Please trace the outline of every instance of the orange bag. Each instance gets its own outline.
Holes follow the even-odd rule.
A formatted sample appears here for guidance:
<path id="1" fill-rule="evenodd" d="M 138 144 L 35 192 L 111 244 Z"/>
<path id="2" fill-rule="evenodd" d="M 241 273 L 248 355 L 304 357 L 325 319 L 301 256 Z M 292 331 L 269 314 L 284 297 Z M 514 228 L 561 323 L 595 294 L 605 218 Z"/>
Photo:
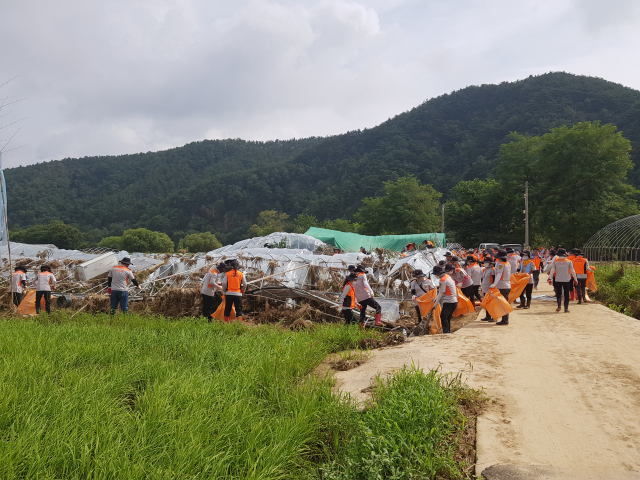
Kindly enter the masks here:
<path id="1" fill-rule="evenodd" d="M 509 302 L 502 296 L 497 288 L 491 288 L 485 295 L 481 303 L 481 305 L 494 320 L 496 320 L 514 311 Z"/>
<path id="2" fill-rule="evenodd" d="M 36 290 L 28 290 L 24 296 L 23 299 L 17 309 L 19 314 L 24 315 L 32 316 L 36 315 L 36 305 L 35 300 Z M 41 311 L 44 311 L 46 308 L 46 303 L 44 297 L 41 300 Z"/>
<path id="3" fill-rule="evenodd" d="M 588 271 L 587 273 L 587 277 L 586 288 L 592 292 L 596 292 L 597 290 L 597 286 L 595 278 L 593 271 Z M 594 268 L 595 271 L 595 267 L 590 267 Z"/>
<path id="4" fill-rule="evenodd" d="M 212 318 L 214 318 L 220 320 L 224 320 L 224 310 L 226 301 L 226 297 L 227 296 L 223 295 L 223 300 L 222 302 L 216 311 L 212 314 Z M 232 306 L 230 315 L 230 319 L 235 319 L 236 317 L 235 312 L 235 308 L 236 307 Z"/>
<path id="5" fill-rule="evenodd" d="M 456 287 L 457 294 L 458 298 L 458 303 L 456 309 L 453 314 L 453 317 L 456 317 L 470 313 L 475 312 L 475 307 L 471 301 L 462 293 L 460 287 Z"/>
<path id="6" fill-rule="evenodd" d="M 416 299 L 420 312 L 421 317 L 426 317 L 430 312 L 434 306 L 437 295 L 437 289 L 430 289 L 427 293 Z"/>
<path id="7" fill-rule="evenodd" d="M 432 335 L 444 333 L 443 332 L 440 315 L 442 310 L 440 304 L 437 304 L 434 310 L 433 319 L 430 326 L 430 334 Z"/>
<path id="8" fill-rule="evenodd" d="M 509 303 L 513 303 L 522 293 L 525 290 L 526 286 L 529 282 L 531 275 L 524 273 L 517 273 L 511 275 L 510 280 L 511 286 L 511 290 L 509 294 Z"/>

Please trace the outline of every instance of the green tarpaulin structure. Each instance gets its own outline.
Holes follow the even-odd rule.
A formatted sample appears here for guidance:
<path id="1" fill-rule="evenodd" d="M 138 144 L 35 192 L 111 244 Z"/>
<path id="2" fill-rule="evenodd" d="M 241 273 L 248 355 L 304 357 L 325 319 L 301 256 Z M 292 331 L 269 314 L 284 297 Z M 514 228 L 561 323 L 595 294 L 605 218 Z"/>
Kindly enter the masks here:
<path id="1" fill-rule="evenodd" d="M 358 252 L 362 246 L 368 250 L 379 248 L 395 251 L 400 251 L 409 243 L 419 244 L 425 240 L 429 240 L 437 246 L 446 246 L 446 238 L 444 233 L 428 233 L 404 235 L 394 235 L 368 236 L 351 233 L 337 231 L 315 227 L 311 227 L 305 234 L 345 251 Z"/>

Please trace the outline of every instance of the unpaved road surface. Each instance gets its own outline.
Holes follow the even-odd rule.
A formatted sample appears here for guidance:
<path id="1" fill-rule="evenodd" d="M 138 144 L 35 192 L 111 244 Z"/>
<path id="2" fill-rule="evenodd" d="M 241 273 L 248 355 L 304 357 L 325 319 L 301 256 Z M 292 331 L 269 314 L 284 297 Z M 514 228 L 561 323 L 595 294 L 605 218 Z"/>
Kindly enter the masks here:
<path id="1" fill-rule="evenodd" d="M 476 320 L 453 334 L 419 337 L 402 346 L 377 350 L 368 362 L 352 370 L 336 373 L 336 388 L 349 393 L 361 400 L 368 399 L 368 393 L 361 393 L 379 373 L 383 376 L 414 362 L 426 370 L 441 366 L 443 372 L 464 372 L 464 377 L 473 388 L 482 387 L 492 400 L 477 423 L 477 474 L 492 466 L 485 474 L 486 478 L 499 479 L 640 479 L 640 341 L 640 322 L 597 304 L 578 305 L 572 301 L 569 314 L 555 312 L 556 302 L 533 299 L 531 309 L 512 312 L 509 326 L 503 327 Z M 551 287 L 542 282 L 534 295 L 551 294 Z"/>

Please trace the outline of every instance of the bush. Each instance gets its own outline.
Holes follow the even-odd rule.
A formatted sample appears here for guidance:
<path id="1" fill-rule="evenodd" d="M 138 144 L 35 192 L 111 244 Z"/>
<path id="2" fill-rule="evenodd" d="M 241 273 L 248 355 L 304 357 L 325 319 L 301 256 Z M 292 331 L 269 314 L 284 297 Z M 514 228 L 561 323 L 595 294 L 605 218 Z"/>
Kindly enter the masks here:
<path id="1" fill-rule="evenodd" d="M 15 229 L 10 232 L 10 238 L 12 241 L 31 244 L 53 244 L 59 248 L 68 249 L 76 249 L 84 247 L 84 236 L 77 228 L 66 224 L 63 221 L 55 220 L 46 225 L 35 225 L 22 229 Z"/>
<path id="2" fill-rule="evenodd" d="M 143 228 L 126 230 L 122 237 L 122 248 L 129 252 L 160 253 L 173 253 L 175 248 L 173 242 L 168 235 Z"/>
<path id="3" fill-rule="evenodd" d="M 97 243 L 97 247 L 107 248 L 119 251 L 123 249 L 122 246 L 122 237 L 114 236 L 110 236 L 104 238 Z"/>
<path id="4" fill-rule="evenodd" d="M 197 233 L 188 235 L 181 239 L 178 246 L 178 249 L 184 249 L 191 253 L 208 252 L 222 247 L 222 243 L 216 238 L 216 236 L 209 232 L 202 233 Z"/>

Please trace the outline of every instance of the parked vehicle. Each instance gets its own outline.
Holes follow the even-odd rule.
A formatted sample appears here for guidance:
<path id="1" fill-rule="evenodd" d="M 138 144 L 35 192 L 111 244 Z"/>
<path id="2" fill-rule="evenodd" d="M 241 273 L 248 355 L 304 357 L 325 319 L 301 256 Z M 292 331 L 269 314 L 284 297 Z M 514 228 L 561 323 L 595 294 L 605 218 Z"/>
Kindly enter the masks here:
<path id="1" fill-rule="evenodd" d="M 501 248 L 506 249 L 507 247 L 511 247 L 513 250 L 519 252 L 517 253 L 521 253 L 524 249 L 523 245 L 521 244 L 505 244 L 501 246 Z"/>
<path id="2" fill-rule="evenodd" d="M 480 250 L 490 250 L 495 247 L 499 247 L 498 248 L 501 246 L 497 243 L 481 243 L 479 247 Z"/>

